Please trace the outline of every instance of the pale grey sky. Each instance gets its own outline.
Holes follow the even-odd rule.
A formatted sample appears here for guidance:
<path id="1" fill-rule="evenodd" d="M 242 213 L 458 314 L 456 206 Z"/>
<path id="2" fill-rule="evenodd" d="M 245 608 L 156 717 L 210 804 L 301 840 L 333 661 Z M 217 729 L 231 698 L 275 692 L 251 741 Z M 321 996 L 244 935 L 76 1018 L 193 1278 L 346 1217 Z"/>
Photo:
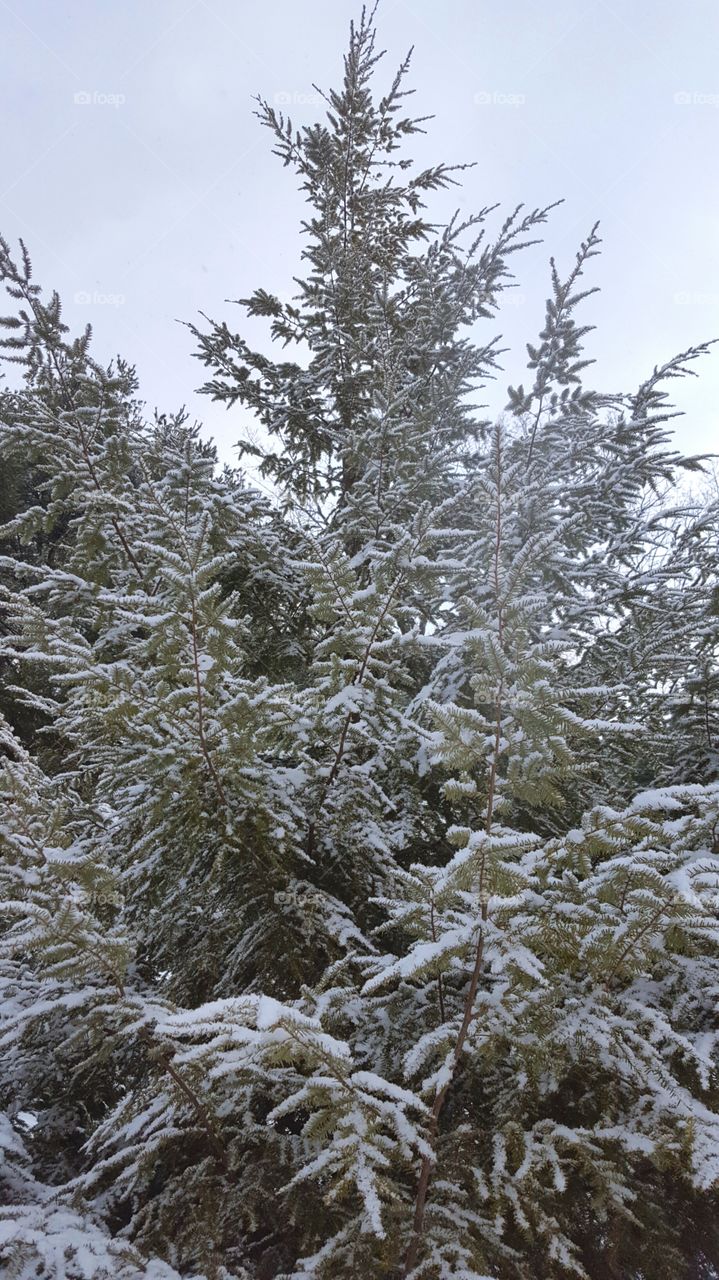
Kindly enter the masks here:
<path id="1" fill-rule="evenodd" d="M 296 124 L 312 122 L 319 110 L 311 82 L 330 88 L 339 79 L 349 20 L 361 10 L 354 0 L 276 0 L 264 5 L 227 0 L 0 0 L 0 95 L 3 118 L 0 181 L 0 232 L 27 240 L 39 281 L 60 291 L 71 327 L 91 321 L 100 358 L 120 352 L 136 364 L 147 407 L 176 408 L 183 402 L 204 421 L 228 460 L 243 429 L 241 410 L 227 413 L 194 393 L 203 376 L 189 332 L 175 320 L 192 320 L 201 309 L 261 337 L 225 299 L 245 296 L 258 286 L 287 295 L 299 264 L 301 203 L 291 173 L 270 153 L 270 138 L 252 114 L 254 93 L 286 104 Z M 542 323 L 550 253 L 569 268 L 579 241 L 599 218 L 605 246 L 587 281 L 603 290 L 587 303 L 583 317 L 599 326 L 587 341 L 603 389 L 630 390 L 658 363 L 691 344 L 719 335 L 719 6 L 716 0 L 515 0 L 382 0 L 378 17 L 381 44 L 389 50 L 379 76 L 384 84 L 409 46 L 416 46 L 411 77 L 417 112 L 436 114 L 415 150 L 422 161 L 476 162 L 459 191 L 436 207 L 443 216 L 454 202 L 467 212 L 488 203 L 540 205 L 564 197 L 545 230 L 545 242 L 518 258 L 519 286 L 498 324 L 511 348 L 497 401 L 502 406 L 505 384 L 524 380 L 524 341 L 533 341 Z M 685 450 L 719 449 L 719 348 L 701 364 L 701 376 L 676 387 L 686 415 L 677 429 Z"/>

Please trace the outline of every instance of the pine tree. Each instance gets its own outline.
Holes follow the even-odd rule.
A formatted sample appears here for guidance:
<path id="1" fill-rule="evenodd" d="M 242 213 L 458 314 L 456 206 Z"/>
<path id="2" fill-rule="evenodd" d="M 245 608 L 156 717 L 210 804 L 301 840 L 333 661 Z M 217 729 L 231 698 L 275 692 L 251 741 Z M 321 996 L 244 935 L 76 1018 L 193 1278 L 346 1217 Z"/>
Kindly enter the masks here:
<path id="1" fill-rule="evenodd" d="M 277 493 L 270 501 L 218 456 L 183 410 L 146 419 L 131 365 L 93 360 L 90 331 L 70 337 L 57 295 L 42 295 L 26 252 L 0 242 L 0 272 L 12 304 L 1 349 L 22 371 L 22 383 L 0 395 L 0 453 L 7 478 L 1 507 L 0 900 L 0 1259 L 11 1277 L 231 1280 L 401 1278 L 688 1280 L 716 1275 L 719 1126 L 717 998 L 717 495 L 681 483 L 704 463 L 673 448 L 667 385 L 690 373 L 705 344 L 657 366 L 632 394 L 595 390 L 585 349 L 598 231 L 591 229 L 566 277 L 553 260 L 544 327 L 500 421 L 488 421 L 476 399 L 501 370 L 499 340 L 485 334 L 513 280 L 514 253 L 534 241 L 550 210 L 494 212 L 433 224 L 424 204 L 460 179 L 456 165 L 414 170 L 405 149 L 427 120 L 406 114 L 408 58 L 380 99 L 374 14 L 352 25 L 341 88 L 326 95 L 326 121 L 300 129 L 261 99 L 256 112 L 308 201 L 302 275 L 290 304 L 259 288 L 243 305 L 294 358 L 261 355 L 225 324 L 194 330 L 210 396 L 255 415 L 264 444 L 240 446 Z"/>

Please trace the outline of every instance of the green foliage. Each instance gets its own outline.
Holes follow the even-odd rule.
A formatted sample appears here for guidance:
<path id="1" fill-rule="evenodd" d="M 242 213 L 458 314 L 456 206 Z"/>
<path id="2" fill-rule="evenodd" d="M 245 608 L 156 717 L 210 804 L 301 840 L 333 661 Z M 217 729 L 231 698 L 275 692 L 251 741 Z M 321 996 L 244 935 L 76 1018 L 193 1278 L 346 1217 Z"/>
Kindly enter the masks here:
<path id="1" fill-rule="evenodd" d="M 702 464 L 674 450 L 666 385 L 689 373 L 704 344 L 662 364 L 631 395 L 601 393 L 586 383 L 584 274 L 600 243 L 594 227 L 565 279 L 553 260 L 545 325 L 501 421 L 486 423 L 472 400 L 500 369 L 496 339 L 483 336 L 513 278 L 510 267 L 550 212 L 514 210 L 492 233 L 493 207 L 435 226 L 424 203 L 458 178 L 446 164 L 415 171 L 404 149 L 425 122 L 406 114 L 408 59 L 378 100 L 374 17 L 365 13 L 351 31 L 341 89 L 327 94 L 325 122 L 298 128 L 262 100 L 257 113 L 308 200 L 303 275 L 289 304 L 260 288 L 242 305 L 290 355 L 260 355 L 223 323 L 195 333 L 210 395 L 257 418 L 264 446 L 241 445 L 278 493 L 271 503 L 218 457 L 183 411 L 144 421 L 131 366 L 95 362 L 89 332 L 70 337 L 57 295 L 43 297 L 26 254 L 0 242 L 0 274 L 11 300 L 1 351 L 22 370 L 21 386 L 1 393 L 0 769 L 0 1261 L 13 1279 L 337 1280 L 353 1278 L 513 1280 L 696 1280 L 717 1275 L 719 789 L 717 785 L 717 493 L 685 493 L 677 478 Z"/>

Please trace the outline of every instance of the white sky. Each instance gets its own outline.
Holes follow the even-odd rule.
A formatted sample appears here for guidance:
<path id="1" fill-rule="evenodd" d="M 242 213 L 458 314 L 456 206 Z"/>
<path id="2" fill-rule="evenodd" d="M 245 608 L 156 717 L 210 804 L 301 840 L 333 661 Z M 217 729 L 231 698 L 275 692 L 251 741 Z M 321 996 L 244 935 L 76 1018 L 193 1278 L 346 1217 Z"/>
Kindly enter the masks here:
<path id="1" fill-rule="evenodd" d="M 297 125 L 318 118 L 312 81 L 326 88 L 339 82 L 349 20 L 361 7 L 350 0 L 275 0 L 263 6 L 236 0 L 0 0 L 0 100 L 3 112 L 0 229 L 6 238 L 27 240 L 38 281 L 61 292 L 71 327 L 93 323 L 97 356 L 108 360 L 117 350 L 136 364 L 147 406 L 172 410 L 183 403 L 206 424 L 227 460 L 243 430 L 243 411 L 227 412 L 194 392 L 205 376 L 182 320 L 193 320 L 201 310 L 240 329 L 261 346 L 263 329 L 223 300 L 245 296 L 258 286 L 288 296 L 299 267 L 301 202 L 292 176 L 270 152 L 270 138 L 252 114 L 254 94 L 286 102 Z M 688 345 L 719 335 L 719 5 L 716 0 L 527 0 L 382 0 L 379 13 L 380 44 L 389 51 L 379 74 L 382 87 L 409 46 L 416 45 L 411 82 L 417 114 L 436 114 L 414 150 L 421 162 L 477 162 L 451 200 L 467 212 L 488 203 L 540 205 L 565 197 L 546 228 L 544 242 L 516 259 L 520 284 L 497 324 L 511 348 L 496 403 L 502 407 L 505 383 L 525 380 L 524 341 L 534 341 L 543 320 L 550 253 L 567 269 L 581 238 L 599 218 L 605 246 L 586 279 L 603 290 L 586 304 L 582 318 L 599 326 L 586 345 L 598 361 L 597 384 L 605 390 L 631 390 L 654 366 Z M 701 363 L 701 376 L 675 387 L 686 416 L 678 425 L 678 441 L 686 451 L 718 449 L 719 351 Z"/>

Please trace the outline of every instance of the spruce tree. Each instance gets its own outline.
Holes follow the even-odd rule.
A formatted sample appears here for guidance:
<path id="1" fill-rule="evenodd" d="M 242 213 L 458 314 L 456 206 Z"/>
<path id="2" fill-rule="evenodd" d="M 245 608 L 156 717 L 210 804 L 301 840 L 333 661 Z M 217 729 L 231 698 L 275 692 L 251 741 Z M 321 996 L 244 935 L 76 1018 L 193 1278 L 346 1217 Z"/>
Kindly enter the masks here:
<path id="1" fill-rule="evenodd" d="M 267 321 L 279 358 L 255 351 L 226 324 L 192 325 L 210 396 L 255 415 L 265 444 L 240 447 L 277 494 L 271 501 L 218 456 L 183 410 L 146 419 L 130 364 L 96 362 L 90 332 L 70 337 L 57 295 L 41 293 L 26 250 L 0 243 L 0 274 L 12 301 L 1 349 L 22 371 L 21 383 L 0 395 L 2 463 L 0 818 L 0 1259 L 10 1277 L 227 1280 L 399 1278 L 690 1280 L 717 1275 L 718 1079 L 717 501 L 710 489 L 693 493 L 683 479 L 704 464 L 673 447 L 667 385 L 692 372 L 706 345 L 659 364 L 628 394 L 594 388 L 586 348 L 599 232 L 593 227 L 566 273 L 552 260 L 545 325 L 498 421 L 476 402 L 502 369 L 495 323 L 518 251 L 533 242 L 551 211 L 493 208 L 437 226 L 424 206 L 462 177 L 457 165 L 414 170 L 406 149 L 427 119 L 406 113 L 408 58 L 383 95 L 373 14 L 352 25 L 341 88 L 327 94 L 325 120 L 300 129 L 261 99 L 256 113 L 307 198 L 302 274 L 289 304 L 258 288 L 243 308 Z"/>

